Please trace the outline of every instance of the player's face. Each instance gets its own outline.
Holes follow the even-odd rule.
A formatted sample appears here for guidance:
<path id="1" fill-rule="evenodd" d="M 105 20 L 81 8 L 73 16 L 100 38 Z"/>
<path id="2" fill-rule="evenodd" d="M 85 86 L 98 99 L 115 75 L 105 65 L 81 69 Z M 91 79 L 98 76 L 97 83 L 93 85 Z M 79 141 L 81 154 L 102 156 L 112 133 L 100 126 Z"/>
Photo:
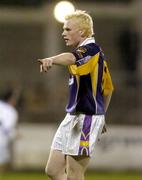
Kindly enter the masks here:
<path id="1" fill-rule="evenodd" d="M 62 34 L 64 38 L 65 42 L 67 46 L 71 46 L 76 47 L 81 43 L 82 39 L 81 32 L 78 27 L 78 25 L 79 21 L 76 19 L 71 19 L 66 21 L 65 22 L 63 28 L 63 32 Z"/>

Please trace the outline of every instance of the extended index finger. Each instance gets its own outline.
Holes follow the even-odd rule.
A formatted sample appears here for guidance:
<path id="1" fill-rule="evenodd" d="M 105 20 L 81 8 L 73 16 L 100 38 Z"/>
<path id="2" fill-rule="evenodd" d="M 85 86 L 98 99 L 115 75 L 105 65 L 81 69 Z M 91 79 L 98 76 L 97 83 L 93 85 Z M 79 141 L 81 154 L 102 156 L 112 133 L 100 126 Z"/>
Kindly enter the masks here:
<path id="1" fill-rule="evenodd" d="M 43 63 L 43 60 L 42 59 L 38 59 L 37 62 L 42 63 Z"/>

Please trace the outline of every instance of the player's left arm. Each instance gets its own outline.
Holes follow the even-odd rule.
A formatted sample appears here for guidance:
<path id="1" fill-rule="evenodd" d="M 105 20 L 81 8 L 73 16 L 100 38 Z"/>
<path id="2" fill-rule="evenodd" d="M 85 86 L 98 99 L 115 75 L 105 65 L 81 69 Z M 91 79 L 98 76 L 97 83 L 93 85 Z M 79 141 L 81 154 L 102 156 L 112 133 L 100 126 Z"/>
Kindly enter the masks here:
<path id="1" fill-rule="evenodd" d="M 103 96 L 104 100 L 104 107 L 106 113 L 109 106 L 111 100 L 112 94 L 112 92 L 111 92 L 108 94 Z M 106 124 L 105 124 L 102 130 L 102 134 L 107 132 Z"/>
<path id="2" fill-rule="evenodd" d="M 72 53 L 71 53 L 65 52 L 67 53 L 62 53 L 58 55 L 43 59 L 38 59 L 38 61 L 40 64 L 40 72 L 47 72 L 52 66 L 52 65 L 56 64 L 54 65 L 61 65 L 66 66 L 70 65 L 75 64 L 76 58 Z"/>
<path id="3" fill-rule="evenodd" d="M 108 94 L 103 96 L 104 100 L 104 106 L 105 112 L 106 112 L 109 106 L 111 100 L 112 94 L 112 92 L 111 92 Z"/>
<path id="4" fill-rule="evenodd" d="M 113 85 L 110 73 L 108 69 L 107 63 L 108 62 L 104 61 L 104 66 L 103 73 L 102 84 L 103 94 L 104 102 L 104 106 L 105 112 L 106 112 L 109 106 L 111 99 L 114 88 Z"/>

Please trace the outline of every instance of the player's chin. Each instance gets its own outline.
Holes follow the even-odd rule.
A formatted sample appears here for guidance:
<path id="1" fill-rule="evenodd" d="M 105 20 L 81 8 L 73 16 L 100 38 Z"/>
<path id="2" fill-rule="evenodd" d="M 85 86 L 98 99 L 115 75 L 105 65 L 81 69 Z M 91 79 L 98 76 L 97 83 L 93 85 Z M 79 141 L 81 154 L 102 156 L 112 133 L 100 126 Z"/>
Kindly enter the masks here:
<path id="1" fill-rule="evenodd" d="M 67 41 L 66 46 L 73 46 L 73 44 L 69 42 L 68 43 Z"/>
<path id="2" fill-rule="evenodd" d="M 66 42 L 66 46 L 70 46 L 70 43 Z"/>

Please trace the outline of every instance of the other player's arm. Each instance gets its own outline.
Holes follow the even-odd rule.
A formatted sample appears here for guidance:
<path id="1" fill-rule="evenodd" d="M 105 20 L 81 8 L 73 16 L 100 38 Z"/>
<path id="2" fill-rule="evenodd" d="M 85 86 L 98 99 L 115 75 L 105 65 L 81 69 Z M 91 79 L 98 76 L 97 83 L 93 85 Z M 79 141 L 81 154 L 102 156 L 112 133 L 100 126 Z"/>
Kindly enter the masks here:
<path id="1" fill-rule="evenodd" d="M 52 65 L 56 64 L 54 65 L 61 65 L 66 66 L 70 65 L 75 64 L 76 59 L 74 55 L 71 53 L 66 52 L 68 53 L 63 53 L 58 55 L 43 59 L 38 59 L 38 62 L 40 62 L 40 72 L 47 72 L 47 70 L 49 70 L 52 66 Z"/>

